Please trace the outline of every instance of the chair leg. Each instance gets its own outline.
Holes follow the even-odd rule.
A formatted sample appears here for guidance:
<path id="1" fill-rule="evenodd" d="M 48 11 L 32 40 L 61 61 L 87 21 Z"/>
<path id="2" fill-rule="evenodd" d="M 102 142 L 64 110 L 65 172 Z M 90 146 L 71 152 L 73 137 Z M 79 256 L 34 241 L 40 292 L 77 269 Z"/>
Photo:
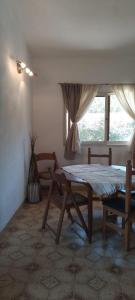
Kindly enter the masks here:
<path id="1" fill-rule="evenodd" d="M 88 192 L 88 238 L 90 243 L 92 242 L 92 238 L 93 222 L 93 203 L 92 196 L 92 192 L 90 189 Z"/>
<path id="2" fill-rule="evenodd" d="M 122 227 L 124 230 L 125 226 L 125 220 L 126 219 L 122 218 Z M 132 221 L 130 221 L 130 229 L 132 232 Z"/>
<path id="3" fill-rule="evenodd" d="M 69 207 L 66 209 L 68 217 L 71 221 L 71 223 L 74 223 L 74 219 L 73 218 Z"/>
<path id="4" fill-rule="evenodd" d="M 39 201 L 43 200 L 42 199 L 42 197 L 41 186 L 39 182 Z"/>
<path id="5" fill-rule="evenodd" d="M 45 226 L 47 221 L 48 213 L 50 205 L 52 192 L 53 192 L 54 184 L 53 182 L 52 182 L 50 187 L 48 197 L 46 206 L 44 215 L 42 225 L 42 229 L 45 230 Z"/>
<path id="6" fill-rule="evenodd" d="M 66 197 L 64 197 L 63 205 L 61 211 L 58 223 L 57 231 L 56 236 L 56 241 L 55 239 L 57 245 L 59 242 L 61 232 L 63 220 L 66 207 Z"/>
<path id="7" fill-rule="evenodd" d="M 48 213 L 50 205 L 50 201 L 51 201 L 50 197 L 48 197 L 46 206 L 44 215 L 42 225 L 42 229 L 45 230 L 45 226 L 47 221 Z"/>
<path id="8" fill-rule="evenodd" d="M 73 198 L 73 203 L 76 210 L 81 223 L 83 228 L 84 228 L 85 231 L 88 237 L 88 229 L 85 222 L 79 207 L 74 199 Z"/>
<path id="9" fill-rule="evenodd" d="M 125 227 L 125 220 L 126 219 L 122 218 L 122 229 L 126 228 Z"/>
<path id="10" fill-rule="evenodd" d="M 107 210 L 103 207 L 103 238 L 106 239 L 106 222 L 108 214 Z"/>
<path id="11" fill-rule="evenodd" d="M 130 246 L 130 221 L 129 220 L 125 220 L 125 250 L 128 251 Z"/>

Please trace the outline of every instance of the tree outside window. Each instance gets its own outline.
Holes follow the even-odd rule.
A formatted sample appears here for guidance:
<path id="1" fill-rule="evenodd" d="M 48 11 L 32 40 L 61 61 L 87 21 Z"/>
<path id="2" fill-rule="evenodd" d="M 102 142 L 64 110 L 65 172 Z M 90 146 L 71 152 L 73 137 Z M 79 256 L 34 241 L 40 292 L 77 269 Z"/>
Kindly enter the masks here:
<path id="1" fill-rule="evenodd" d="M 132 136 L 135 124 L 133 119 L 126 113 L 121 105 L 115 95 L 108 95 L 105 97 L 95 97 L 90 105 L 87 110 L 85 114 L 78 124 L 79 134 L 81 142 L 110 142 L 128 142 Z M 70 127 L 70 120 L 68 120 L 68 114 L 67 117 L 67 123 Z"/>

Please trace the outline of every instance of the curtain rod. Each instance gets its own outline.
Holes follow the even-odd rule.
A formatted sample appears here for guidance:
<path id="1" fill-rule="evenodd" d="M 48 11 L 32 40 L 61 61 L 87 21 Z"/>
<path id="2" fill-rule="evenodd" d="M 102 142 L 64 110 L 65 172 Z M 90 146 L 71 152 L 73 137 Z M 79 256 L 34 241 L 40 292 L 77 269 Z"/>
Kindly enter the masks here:
<path id="1" fill-rule="evenodd" d="M 87 85 L 135 85 L 135 83 L 134 82 L 130 83 L 132 82 L 128 83 L 84 83 L 86 84 L 82 83 L 78 83 L 74 82 L 75 83 L 71 82 L 72 83 L 68 82 L 64 83 L 66 82 L 62 83 L 58 83 L 59 85 L 64 84 L 72 84 Z"/>

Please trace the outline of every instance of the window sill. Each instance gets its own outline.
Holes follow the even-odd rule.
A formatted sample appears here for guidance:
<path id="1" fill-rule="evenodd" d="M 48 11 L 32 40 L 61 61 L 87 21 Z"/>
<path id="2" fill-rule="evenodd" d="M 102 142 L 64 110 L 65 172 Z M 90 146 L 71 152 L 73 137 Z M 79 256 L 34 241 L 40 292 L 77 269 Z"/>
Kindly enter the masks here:
<path id="1" fill-rule="evenodd" d="M 129 146 L 129 142 L 115 142 L 103 141 L 91 142 L 93 141 L 89 142 L 81 142 L 81 146 L 88 146 L 86 147 L 91 146 L 98 146 L 96 145 L 101 146 Z"/>
<path id="2" fill-rule="evenodd" d="M 106 145 L 111 146 L 129 146 L 129 142 L 124 142 L 120 141 L 122 142 L 106 142 Z"/>

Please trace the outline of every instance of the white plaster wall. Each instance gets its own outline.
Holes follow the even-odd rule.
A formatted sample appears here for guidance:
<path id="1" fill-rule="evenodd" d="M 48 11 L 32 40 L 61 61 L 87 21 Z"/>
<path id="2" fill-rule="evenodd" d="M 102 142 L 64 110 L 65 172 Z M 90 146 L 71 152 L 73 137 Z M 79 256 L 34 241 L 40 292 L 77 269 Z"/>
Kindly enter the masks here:
<path id="1" fill-rule="evenodd" d="M 64 112 L 61 90 L 58 84 L 60 82 L 69 82 L 92 83 L 122 83 L 135 82 L 135 73 L 134 71 L 135 61 L 134 57 L 118 57 L 101 55 L 103 56 L 91 56 L 87 57 L 83 56 L 79 57 L 49 57 L 37 59 L 33 59 L 33 64 L 39 75 L 34 85 L 33 124 L 34 132 L 38 135 L 37 146 L 37 152 L 42 151 L 56 151 L 60 164 L 69 164 L 69 161 L 65 161 L 63 155 L 64 151 L 63 138 L 64 133 L 63 124 L 63 110 Z M 124 163 L 129 156 L 128 147 L 126 146 L 112 146 L 113 156 L 113 163 Z M 87 162 L 87 147 L 83 146 L 81 155 L 72 163 Z M 107 151 L 107 146 L 92 146 L 96 152 Z"/>
<path id="2" fill-rule="evenodd" d="M 31 132 L 31 87 L 30 80 L 24 76 L 17 73 L 15 60 L 22 58 L 24 61 L 29 62 L 28 52 L 24 40 L 19 24 L 19 20 L 14 13 L 14 0 L 1 0 L 0 3 L 0 229 L 1 231 L 8 222 L 22 202 L 24 200 L 28 170 L 29 162 L 30 149 L 29 136 Z"/>

